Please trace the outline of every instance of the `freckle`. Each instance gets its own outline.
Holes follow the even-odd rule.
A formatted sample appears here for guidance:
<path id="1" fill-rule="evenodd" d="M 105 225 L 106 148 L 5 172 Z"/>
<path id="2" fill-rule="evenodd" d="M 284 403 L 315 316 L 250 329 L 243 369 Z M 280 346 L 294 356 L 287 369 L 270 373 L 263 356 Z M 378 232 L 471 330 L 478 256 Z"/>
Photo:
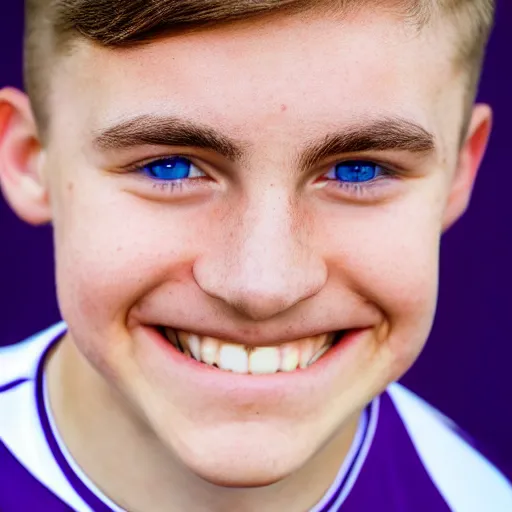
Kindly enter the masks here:
<path id="1" fill-rule="evenodd" d="M 74 184 L 71 182 L 69 182 L 67 186 L 69 192 L 73 192 L 74 188 Z"/>

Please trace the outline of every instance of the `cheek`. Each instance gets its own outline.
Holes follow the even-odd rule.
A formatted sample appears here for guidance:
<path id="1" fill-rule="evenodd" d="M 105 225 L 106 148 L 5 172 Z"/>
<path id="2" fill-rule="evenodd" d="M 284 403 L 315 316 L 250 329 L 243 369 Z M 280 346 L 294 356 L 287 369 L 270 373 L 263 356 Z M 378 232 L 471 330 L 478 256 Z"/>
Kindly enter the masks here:
<path id="1" fill-rule="evenodd" d="M 335 271 L 355 292 L 381 312 L 384 322 L 380 331 L 377 348 L 385 357 L 386 363 L 392 373 L 401 375 L 412 363 L 420 353 L 432 326 L 437 298 L 441 208 L 432 208 L 433 202 L 422 202 L 418 199 L 360 217 L 349 228 L 328 233 Z"/>
<path id="2" fill-rule="evenodd" d="M 400 243 L 401 238 L 394 240 L 394 245 L 384 245 L 383 252 L 387 250 L 393 260 L 380 272 L 374 272 L 371 278 L 375 284 L 375 301 L 384 312 L 388 323 L 386 336 L 383 340 L 383 351 L 387 353 L 388 363 L 394 377 L 401 376 L 414 362 L 423 348 L 432 326 L 436 307 L 438 287 L 438 268 L 439 234 L 435 232 L 408 232 L 404 230 L 401 234 L 408 244 Z"/>
<path id="3" fill-rule="evenodd" d="M 124 324 L 127 313 L 142 297 L 170 277 L 179 279 L 190 259 L 190 231 L 177 215 L 175 219 L 162 205 L 149 203 L 127 193 L 121 192 L 116 184 L 108 181 L 92 178 L 61 187 L 56 216 L 55 235 L 58 292 L 63 315 L 68 322 L 73 320 L 94 329 L 103 330 Z"/>

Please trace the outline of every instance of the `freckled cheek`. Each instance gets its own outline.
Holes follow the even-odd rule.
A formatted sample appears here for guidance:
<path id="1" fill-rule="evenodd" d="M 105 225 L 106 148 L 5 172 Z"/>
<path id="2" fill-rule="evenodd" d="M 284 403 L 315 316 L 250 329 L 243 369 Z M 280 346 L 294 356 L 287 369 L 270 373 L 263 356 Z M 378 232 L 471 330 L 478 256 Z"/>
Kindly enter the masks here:
<path id="1" fill-rule="evenodd" d="M 373 268 L 367 283 L 368 288 L 372 286 L 375 298 L 375 302 L 384 314 L 387 323 L 385 335 L 381 341 L 381 347 L 387 358 L 389 368 L 393 378 L 401 376 L 413 363 L 421 351 L 430 331 L 434 317 L 438 286 L 438 242 L 434 234 L 430 235 L 424 231 L 420 234 L 411 232 L 403 232 L 401 237 L 389 237 L 380 247 L 382 252 L 380 265 Z"/>
<path id="2" fill-rule="evenodd" d="M 382 336 L 381 342 L 388 345 L 397 358 L 410 358 L 419 350 L 431 327 L 437 296 L 438 270 L 439 233 L 436 225 L 427 218 L 417 218 L 411 222 L 397 222 L 394 214 L 392 219 L 383 217 L 360 222 L 349 231 L 330 237 L 331 251 L 336 248 L 332 241 L 337 240 L 337 250 L 332 259 L 337 262 L 337 275 L 365 300 L 379 309 L 387 325 L 381 330 Z"/>
<path id="3" fill-rule="evenodd" d="M 170 215 L 157 216 L 143 208 L 136 208 L 132 201 L 120 201 L 113 204 L 92 205 L 82 204 L 80 209 L 77 205 L 65 224 L 56 233 L 57 277 L 59 296 L 64 316 L 80 317 L 89 323 L 104 324 L 115 321 L 124 322 L 127 312 L 145 295 L 174 277 L 177 269 L 193 259 L 193 249 L 190 245 L 190 225 L 174 222 Z"/>
<path id="4" fill-rule="evenodd" d="M 411 317 L 417 317 L 429 313 L 437 293 L 438 267 L 437 259 L 438 249 L 438 243 L 433 237 L 430 241 L 427 234 L 412 236 L 402 233 L 403 238 L 393 240 L 389 238 L 380 245 L 381 252 L 379 265 L 372 268 L 371 279 L 379 290 L 377 299 L 388 313 L 391 318 L 401 322 Z"/>

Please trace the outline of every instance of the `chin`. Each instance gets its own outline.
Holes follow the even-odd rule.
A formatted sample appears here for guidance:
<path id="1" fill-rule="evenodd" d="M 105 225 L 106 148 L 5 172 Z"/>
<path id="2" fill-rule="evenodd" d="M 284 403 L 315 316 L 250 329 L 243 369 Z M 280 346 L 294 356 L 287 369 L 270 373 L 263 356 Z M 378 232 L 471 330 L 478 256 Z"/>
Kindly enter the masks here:
<path id="1" fill-rule="evenodd" d="M 283 480 L 302 467 L 313 454 L 311 449 L 306 449 L 298 436 L 283 435 L 278 429 L 271 429 L 260 426 L 239 425 L 217 429 L 213 432 L 208 429 L 196 428 L 194 434 L 189 432 L 181 438 L 179 444 L 173 443 L 172 450 L 181 462 L 196 476 L 216 486 L 231 488 L 252 488 L 269 486 Z"/>
<path id="2" fill-rule="evenodd" d="M 273 471 L 273 469 L 268 467 L 254 467 L 254 463 L 250 464 L 237 464 L 233 465 L 229 464 L 226 465 L 216 462 L 215 467 L 209 468 L 200 467 L 196 468 L 190 468 L 198 477 L 214 486 L 235 489 L 239 489 L 260 488 L 270 486 L 283 480 L 291 474 L 290 472 L 282 473 Z"/>
<path id="3" fill-rule="evenodd" d="M 286 468 L 282 461 L 276 464 L 277 461 L 267 460 L 261 460 L 261 456 L 258 460 L 241 459 L 235 460 L 231 459 L 206 461 L 202 460 L 188 461 L 189 470 L 201 479 L 213 485 L 220 487 L 236 489 L 245 488 L 258 488 L 270 486 L 279 482 L 290 476 L 294 471 Z"/>

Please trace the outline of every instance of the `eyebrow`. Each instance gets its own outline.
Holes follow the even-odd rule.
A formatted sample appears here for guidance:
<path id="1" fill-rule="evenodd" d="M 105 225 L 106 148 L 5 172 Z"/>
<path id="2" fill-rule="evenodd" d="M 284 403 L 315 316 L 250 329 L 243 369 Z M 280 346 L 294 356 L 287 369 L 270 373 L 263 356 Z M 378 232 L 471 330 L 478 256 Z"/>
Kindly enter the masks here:
<path id="1" fill-rule="evenodd" d="M 364 152 L 400 151 L 418 154 L 425 154 L 433 152 L 436 148 L 435 136 L 417 123 L 398 117 L 388 117 L 371 121 L 361 122 L 340 132 L 327 135 L 322 141 L 313 143 L 308 146 L 300 158 L 300 168 L 308 169 L 329 158 L 339 155 L 354 154 Z"/>
<path id="2" fill-rule="evenodd" d="M 96 148 L 107 151 L 127 149 L 133 147 L 146 145 L 167 146 L 179 146 L 199 148 L 213 151 L 233 161 L 239 160 L 246 151 L 243 144 L 227 137 L 213 128 L 176 117 L 148 115 L 143 115 L 119 123 L 107 129 L 96 136 L 93 143 Z"/>
<path id="3" fill-rule="evenodd" d="M 249 145 L 228 137 L 215 128 L 177 117 L 143 115 L 120 122 L 95 135 L 94 146 L 101 150 L 120 150 L 143 145 L 172 146 L 199 148 L 217 153 L 232 161 L 240 161 L 246 153 Z M 373 151 L 400 151 L 420 154 L 431 153 L 437 148 L 434 135 L 417 123 L 400 117 L 385 117 L 380 119 L 362 121 L 330 134 L 319 140 L 308 143 L 303 151 L 298 157 L 298 163 L 301 170 L 306 170 L 331 157 Z"/>

